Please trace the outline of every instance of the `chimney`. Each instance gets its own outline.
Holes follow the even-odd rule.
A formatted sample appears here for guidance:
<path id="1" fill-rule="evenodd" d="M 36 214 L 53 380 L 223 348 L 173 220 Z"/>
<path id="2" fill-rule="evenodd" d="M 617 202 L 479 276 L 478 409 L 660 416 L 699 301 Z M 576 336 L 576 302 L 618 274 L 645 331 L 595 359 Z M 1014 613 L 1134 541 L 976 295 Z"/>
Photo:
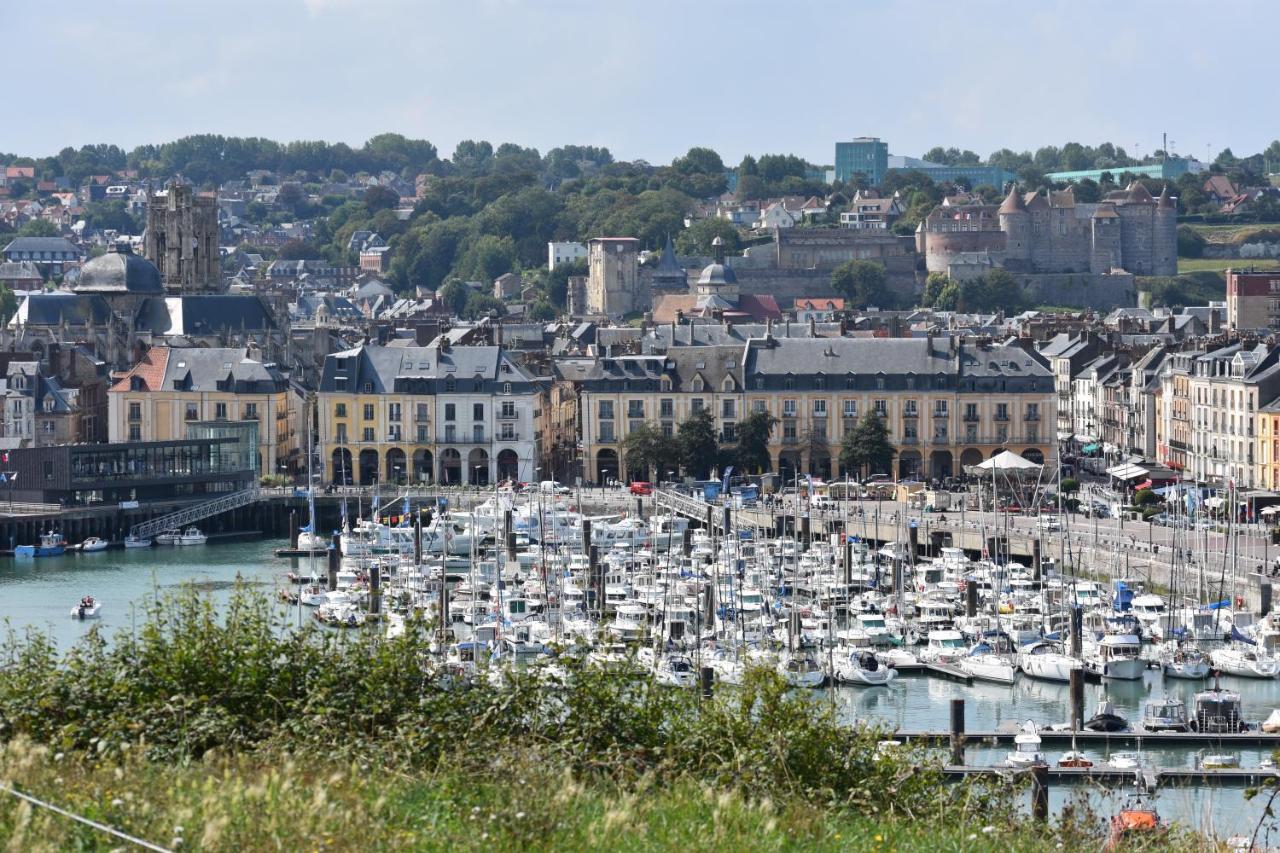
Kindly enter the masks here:
<path id="1" fill-rule="evenodd" d="M 768 341 L 773 341 L 773 322 L 771 317 L 766 319 L 765 340 Z"/>
<path id="2" fill-rule="evenodd" d="M 816 324 L 816 319 L 811 312 L 809 319 L 809 332 L 811 337 L 817 337 Z"/>

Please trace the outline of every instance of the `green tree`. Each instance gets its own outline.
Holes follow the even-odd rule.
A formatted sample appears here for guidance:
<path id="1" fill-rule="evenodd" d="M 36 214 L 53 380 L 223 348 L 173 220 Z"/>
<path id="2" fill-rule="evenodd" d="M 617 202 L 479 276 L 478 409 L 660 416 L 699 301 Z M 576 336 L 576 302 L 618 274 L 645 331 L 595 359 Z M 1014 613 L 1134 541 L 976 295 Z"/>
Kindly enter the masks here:
<path id="1" fill-rule="evenodd" d="M 677 435 L 684 471 L 698 479 L 705 479 L 709 476 L 711 467 L 716 464 L 719 447 L 714 418 L 710 410 L 704 408 L 693 414 L 680 425 Z"/>
<path id="2" fill-rule="evenodd" d="M 654 481 L 669 471 L 678 470 L 681 459 L 681 446 L 674 437 L 664 435 L 661 427 L 655 423 L 644 423 L 630 431 L 621 443 L 625 464 L 628 471 L 642 471 L 646 480 Z"/>
<path id="3" fill-rule="evenodd" d="M 1190 226 L 1181 224 L 1177 229 L 1177 253 L 1179 257 L 1192 258 L 1202 258 L 1207 241 L 1203 235 Z"/>
<path id="4" fill-rule="evenodd" d="M 322 257 L 321 253 L 316 246 L 306 241 L 294 239 L 286 242 L 280 248 L 276 257 L 281 260 L 314 260 Z"/>
<path id="5" fill-rule="evenodd" d="M 840 265 L 831 274 L 831 287 L 845 298 L 851 307 L 862 308 L 873 307 L 888 308 L 893 307 L 895 301 L 888 287 L 885 268 L 881 264 L 864 260 L 853 260 Z"/>
<path id="6" fill-rule="evenodd" d="M 453 279 L 445 284 L 438 292 L 438 297 L 449 309 L 454 316 L 461 316 L 466 308 L 471 290 L 459 280 Z"/>
<path id="7" fill-rule="evenodd" d="M 545 298 L 540 297 L 530 305 L 526 313 L 526 318 L 531 321 L 544 322 L 552 320 L 557 316 L 556 308 Z"/>
<path id="8" fill-rule="evenodd" d="M 373 214 L 379 211 L 393 209 L 399 205 L 399 194 L 383 186 L 375 185 L 368 187 L 363 196 L 363 202 L 369 214 Z"/>
<path id="9" fill-rule="evenodd" d="M 718 237 L 722 239 L 727 254 L 735 254 L 741 251 L 741 236 L 736 226 L 726 220 L 715 217 L 708 217 L 696 221 L 688 228 L 678 234 L 674 242 L 676 250 L 681 254 L 711 256 L 714 252 L 711 242 Z"/>
<path id="10" fill-rule="evenodd" d="M 506 316 L 507 311 L 505 303 L 489 294 L 475 291 L 471 291 L 467 297 L 462 314 L 464 318 L 473 320 L 488 316 L 494 311 L 499 318 Z"/>
<path id="11" fill-rule="evenodd" d="M 921 304 L 927 307 L 935 306 L 939 298 L 947 287 L 955 283 L 944 273 L 940 272 L 932 272 L 927 275 L 921 298 Z"/>
<path id="12" fill-rule="evenodd" d="M 56 237 L 61 234 L 57 226 L 43 219 L 31 219 L 20 227 L 17 234 L 22 237 Z"/>
<path id="13" fill-rule="evenodd" d="M 895 452 L 889 440 L 887 426 L 883 418 L 872 411 L 865 414 L 854 429 L 846 432 L 841 448 L 839 459 L 841 464 L 849 471 L 857 472 L 860 478 L 867 474 L 888 473 L 891 468 Z"/>
<path id="14" fill-rule="evenodd" d="M 737 446 L 734 458 L 735 467 L 742 473 L 761 473 L 770 469 L 772 462 L 769 452 L 769 442 L 772 431 L 777 422 L 776 418 L 766 411 L 754 411 L 739 421 L 736 428 Z"/>

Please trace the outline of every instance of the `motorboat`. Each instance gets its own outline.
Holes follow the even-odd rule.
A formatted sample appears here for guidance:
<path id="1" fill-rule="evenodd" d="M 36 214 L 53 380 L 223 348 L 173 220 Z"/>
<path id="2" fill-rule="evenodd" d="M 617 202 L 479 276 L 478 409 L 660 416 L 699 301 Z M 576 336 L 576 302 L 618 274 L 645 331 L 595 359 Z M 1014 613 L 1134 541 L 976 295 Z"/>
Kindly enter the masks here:
<path id="1" fill-rule="evenodd" d="M 1064 653 L 1061 645 L 1050 641 L 1040 641 L 1025 647 L 1018 657 L 1019 668 L 1029 677 L 1042 680 L 1065 683 L 1069 682 L 1071 671 L 1082 669 L 1082 661 Z"/>
<path id="2" fill-rule="evenodd" d="M 872 651 L 861 649 L 853 649 L 834 657 L 832 671 L 833 678 L 838 682 L 844 684 L 871 686 L 885 686 L 892 682 L 898 673 L 891 667 L 881 663 Z"/>
<path id="3" fill-rule="evenodd" d="M 1096 706 L 1094 715 L 1083 723 L 1083 728 L 1090 731 L 1099 732 L 1117 732 L 1126 730 L 1129 726 L 1128 721 L 1116 712 L 1114 706 L 1110 701 L 1103 699 Z"/>
<path id="4" fill-rule="evenodd" d="M 1114 680 L 1140 680 L 1146 668 L 1146 661 L 1141 658 L 1141 640 L 1137 634 L 1123 633 L 1107 633 L 1085 652 L 1085 666 L 1087 670 L 1105 679 Z"/>
<path id="5" fill-rule="evenodd" d="M 963 636 L 959 631 L 950 629 L 929 630 L 926 648 L 922 650 L 919 656 L 922 662 L 933 664 L 952 664 L 965 654 L 966 648 Z"/>
<path id="6" fill-rule="evenodd" d="M 1181 700 L 1167 696 L 1160 699 L 1154 699 L 1147 703 L 1144 709 L 1142 724 L 1143 730 L 1153 732 L 1189 732 L 1189 722 L 1185 703 Z"/>
<path id="7" fill-rule="evenodd" d="M 1041 738 L 1033 722 L 1028 721 L 1022 727 L 1014 740 L 1014 750 L 1010 752 L 1005 762 L 1007 766 L 1017 768 L 1048 764 L 1045 756 L 1041 749 Z"/>
<path id="8" fill-rule="evenodd" d="M 1160 658 L 1162 671 L 1166 677 L 1179 679 L 1194 680 L 1206 678 L 1211 670 L 1209 657 L 1194 643 L 1167 643 L 1161 653 Z"/>
<path id="9" fill-rule="evenodd" d="M 174 546 L 189 546 L 206 544 L 207 536 L 194 526 L 190 526 L 182 531 L 172 530 L 162 533 L 155 537 L 156 544 Z"/>
<path id="10" fill-rule="evenodd" d="M 1205 733 L 1242 732 L 1248 727 L 1242 717 L 1242 706 L 1240 694 L 1216 686 L 1212 689 L 1195 694 L 1190 726 L 1193 731 Z"/>
<path id="11" fill-rule="evenodd" d="M 64 537 L 59 533 L 51 531 L 40 535 L 40 544 L 32 545 L 18 545 L 15 549 L 15 557 L 41 557 L 58 556 L 65 553 L 66 545 Z"/>
<path id="12" fill-rule="evenodd" d="M 1240 765 L 1240 759 L 1238 755 L 1227 753 L 1205 753 L 1199 757 L 1199 765 L 1201 769 L 1209 770 L 1238 768 Z"/>
<path id="13" fill-rule="evenodd" d="M 107 550 L 109 542 L 97 536 L 90 536 L 81 543 L 78 550 L 83 553 L 90 553 L 99 552 Z"/>
<path id="14" fill-rule="evenodd" d="M 1280 674 L 1280 660 L 1253 646 L 1242 643 L 1215 649 L 1210 654 L 1210 660 L 1214 668 L 1225 674 L 1240 677 L 1270 679 Z"/>
<path id="15" fill-rule="evenodd" d="M 70 612 L 71 617 L 83 621 L 89 619 L 94 619 L 99 618 L 101 606 L 101 602 L 96 599 L 92 596 L 84 596 L 75 607 L 72 608 Z"/>
<path id="16" fill-rule="evenodd" d="M 1142 759 L 1140 754 L 1136 752 L 1124 751 L 1120 752 L 1112 753 L 1107 762 L 1107 766 L 1111 769 L 1116 770 L 1136 770 L 1140 768 L 1142 764 Z"/>
<path id="17" fill-rule="evenodd" d="M 137 548 L 149 548 L 153 546 L 153 541 L 149 538 L 138 537 L 131 534 L 124 538 L 124 546 L 126 549 Z"/>
<path id="18" fill-rule="evenodd" d="M 1116 850 L 1124 843 L 1126 836 L 1146 835 L 1161 831 L 1163 827 L 1161 820 L 1153 805 L 1148 805 L 1142 798 L 1141 793 L 1131 797 L 1117 814 L 1112 817 L 1110 825 L 1110 834 L 1104 850 Z"/>

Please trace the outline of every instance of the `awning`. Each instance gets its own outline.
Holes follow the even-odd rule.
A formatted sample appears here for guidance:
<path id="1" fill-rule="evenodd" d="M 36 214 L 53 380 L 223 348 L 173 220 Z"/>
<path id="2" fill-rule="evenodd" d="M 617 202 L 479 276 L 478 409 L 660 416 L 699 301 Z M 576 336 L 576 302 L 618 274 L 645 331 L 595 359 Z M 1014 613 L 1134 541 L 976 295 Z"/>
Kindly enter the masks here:
<path id="1" fill-rule="evenodd" d="M 1086 454 L 1090 454 L 1097 453 L 1100 448 L 1096 442 L 1085 445 L 1082 449 L 1082 453 Z"/>
<path id="2" fill-rule="evenodd" d="M 1126 463 L 1106 469 L 1106 473 L 1114 478 L 1126 481 L 1131 481 L 1147 477 L 1148 473 L 1146 469 L 1141 466 L 1130 463 Z"/>
<path id="3" fill-rule="evenodd" d="M 1259 513 L 1264 516 L 1270 516 L 1280 512 L 1280 506 L 1274 505 L 1263 508 Z"/>

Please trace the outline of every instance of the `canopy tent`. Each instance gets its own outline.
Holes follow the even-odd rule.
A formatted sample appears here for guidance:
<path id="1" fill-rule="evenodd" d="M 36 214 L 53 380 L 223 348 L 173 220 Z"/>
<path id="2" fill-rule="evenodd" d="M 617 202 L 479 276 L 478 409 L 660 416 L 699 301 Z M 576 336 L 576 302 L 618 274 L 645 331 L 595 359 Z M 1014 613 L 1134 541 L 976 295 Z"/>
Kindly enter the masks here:
<path id="1" fill-rule="evenodd" d="M 1092 455 L 1098 453 L 1101 449 L 1098 443 L 1094 442 L 1083 445 L 1081 452 L 1086 455 Z"/>
<path id="2" fill-rule="evenodd" d="M 994 472 L 1008 476 L 1019 475 L 1038 475 L 1043 466 L 1010 451 L 1006 450 L 977 465 L 965 466 L 966 472 L 975 475 L 984 475 L 989 476 Z"/>
<path id="3" fill-rule="evenodd" d="M 1272 516 L 1280 512 L 1280 505 L 1273 505 L 1263 508 L 1259 513 L 1264 516 Z"/>

